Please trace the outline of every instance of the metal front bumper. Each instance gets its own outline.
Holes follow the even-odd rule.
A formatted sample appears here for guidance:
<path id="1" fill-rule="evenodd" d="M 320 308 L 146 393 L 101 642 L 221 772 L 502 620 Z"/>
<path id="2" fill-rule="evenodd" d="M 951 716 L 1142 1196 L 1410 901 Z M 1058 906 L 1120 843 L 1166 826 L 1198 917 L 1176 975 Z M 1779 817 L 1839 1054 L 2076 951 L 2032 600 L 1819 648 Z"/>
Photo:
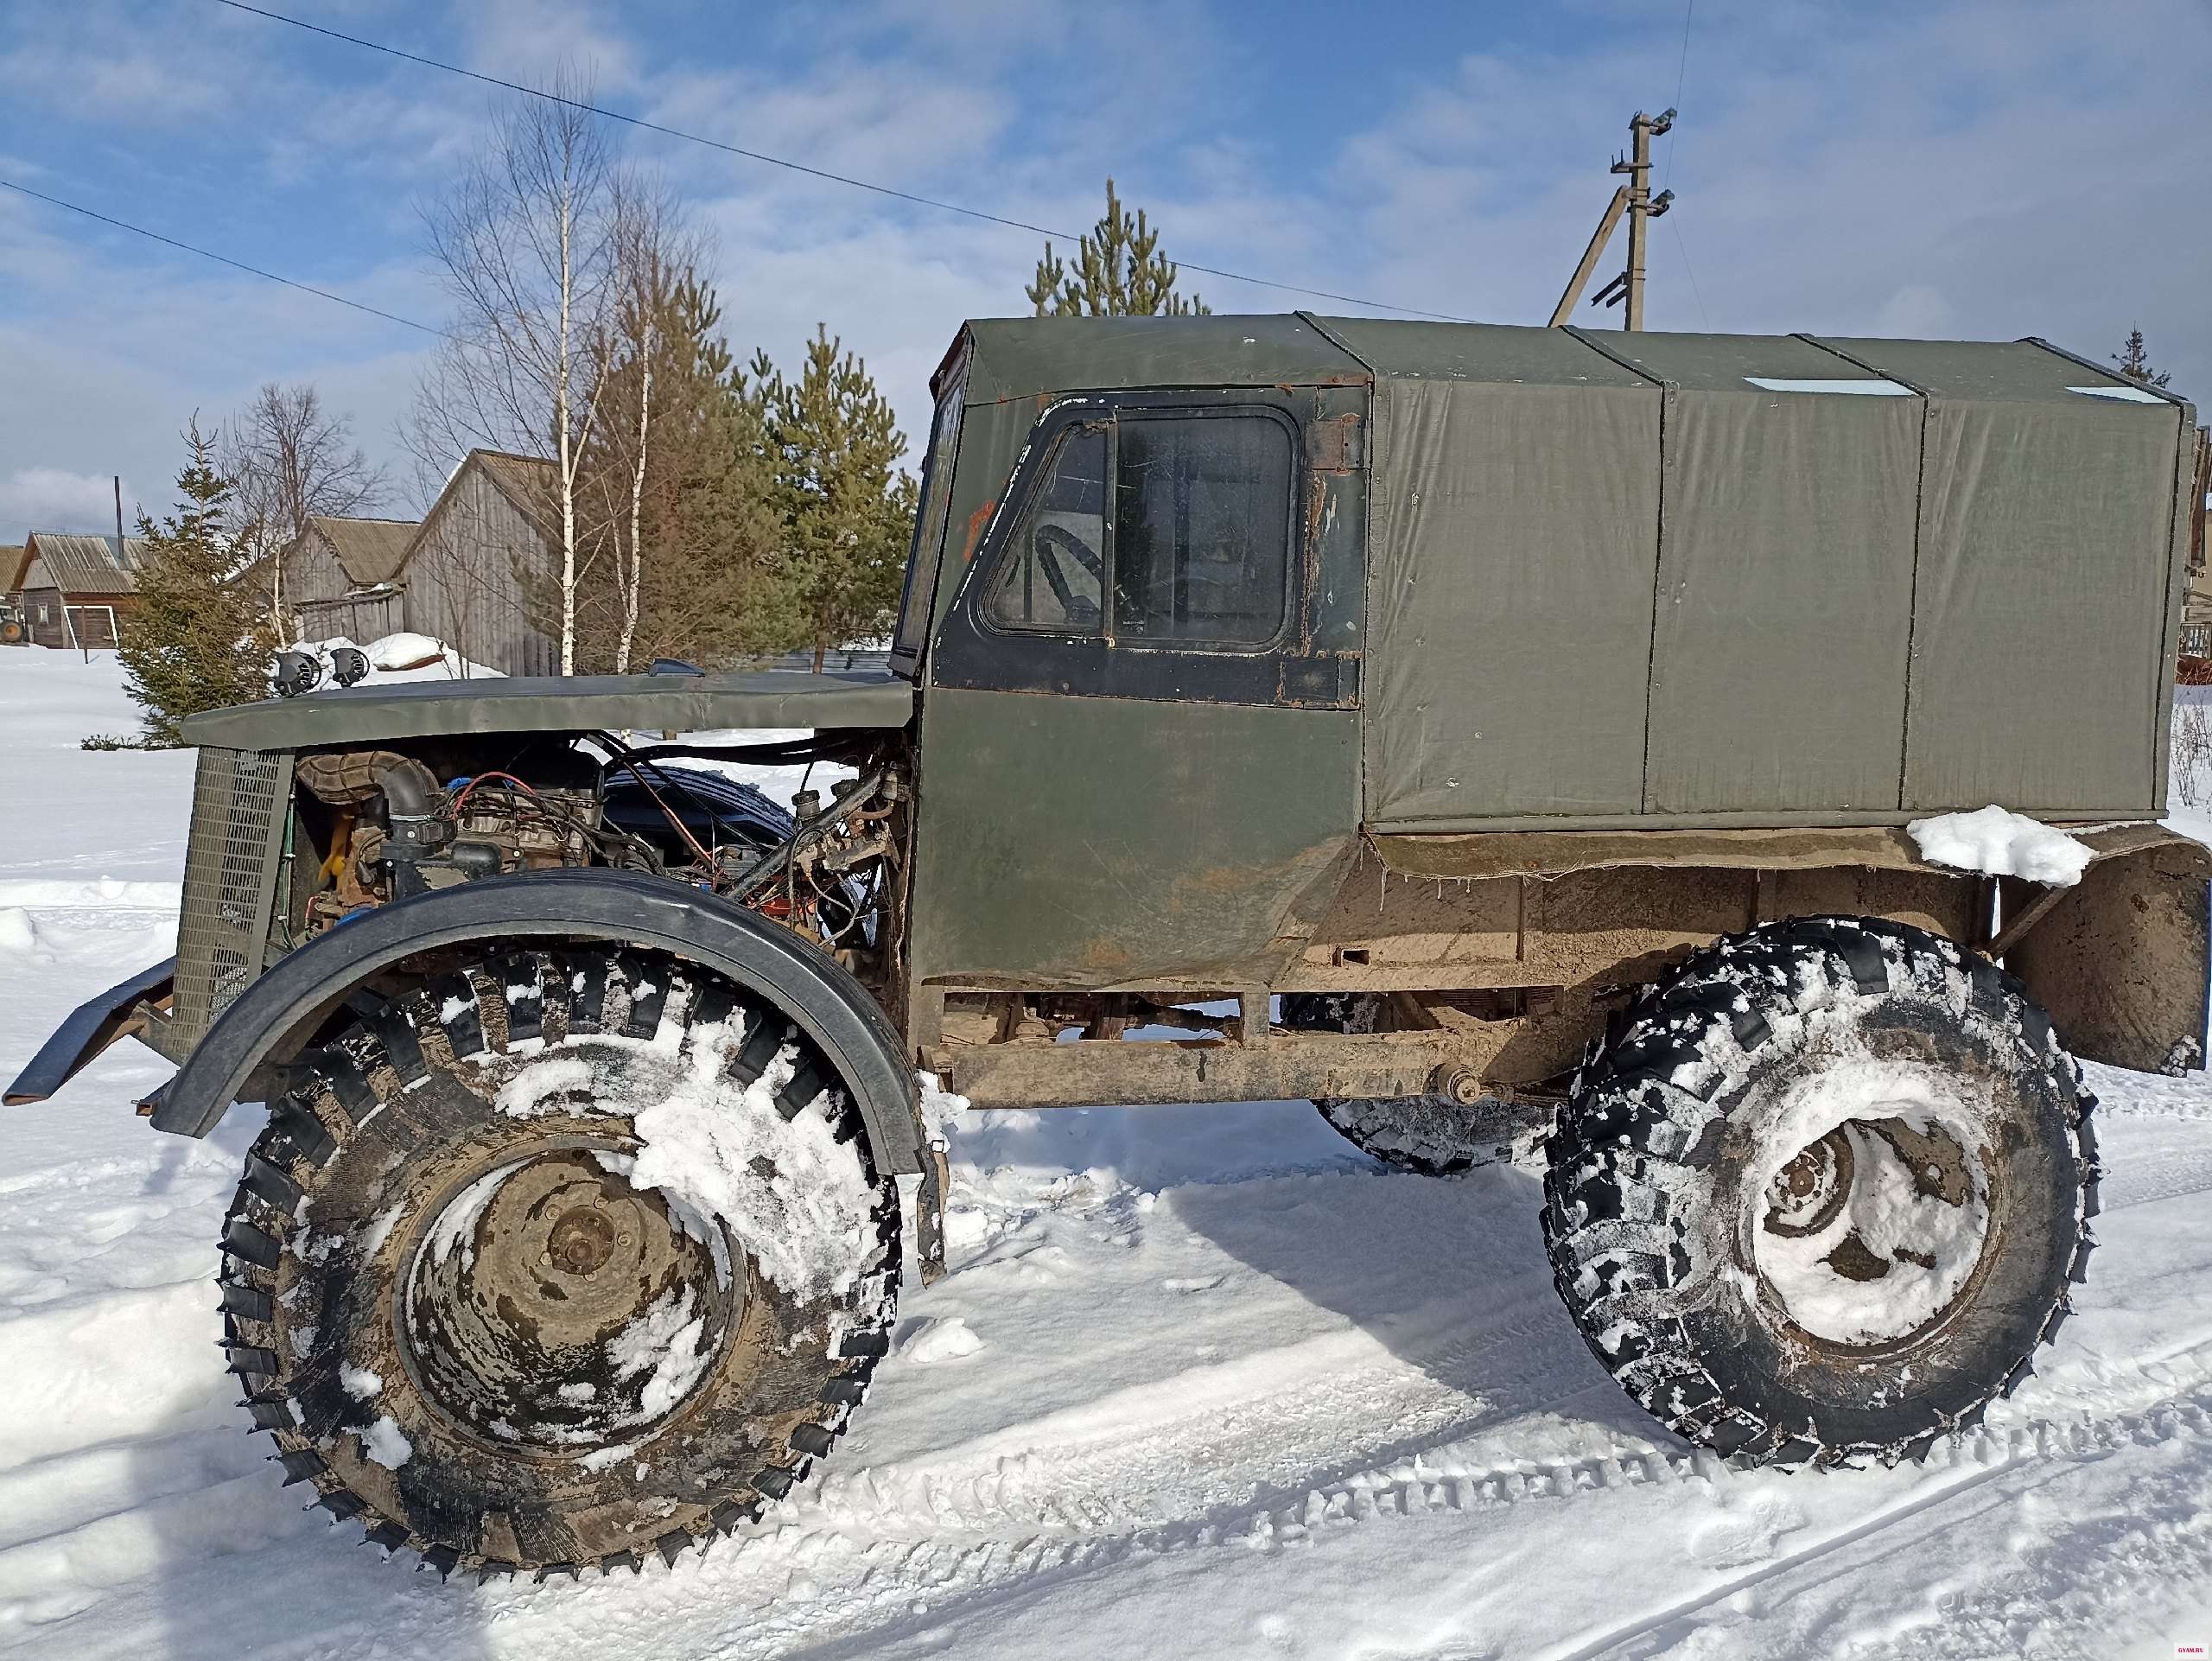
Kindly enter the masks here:
<path id="1" fill-rule="evenodd" d="M 0 1098 L 10 1106 L 45 1101 L 99 1053 L 124 1036 L 137 1036 L 160 1052 L 175 965 L 174 958 L 153 965 L 80 1005 L 49 1038 Z"/>

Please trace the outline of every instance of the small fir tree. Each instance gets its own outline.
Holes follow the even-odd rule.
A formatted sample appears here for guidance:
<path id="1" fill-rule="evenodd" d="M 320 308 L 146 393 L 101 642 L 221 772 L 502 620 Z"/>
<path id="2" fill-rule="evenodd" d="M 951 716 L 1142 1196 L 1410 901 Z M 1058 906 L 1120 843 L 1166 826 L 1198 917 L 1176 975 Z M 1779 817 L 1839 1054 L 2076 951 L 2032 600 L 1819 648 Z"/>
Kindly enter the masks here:
<path id="1" fill-rule="evenodd" d="M 1157 251 L 1158 232 L 1150 228 L 1141 208 L 1133 217 L 1122 206 L 1111 177 L 1108 178 L 1106 211 L 1090 234 L 1080 238 L 1078 253 L 1072 267 L 1059 258 L 1049 240 L 1027 292 L 1037 315 L 1209 315 L 1210 309 L 1198 296 L 1176 293 L 1178 266 Z"/>
<path id="2" fill-rule="evenodd" d="M 238 567 L 242 528 L 231 523 L 233 488 L 215 463 L 213 440 L 200 431 L 195 415 L 184 434 L 189 457 L 178 477 L 179 510 L 156 525 L 142 511 L 137 530 L 149 547 L 137 578 L 138 604 L 123 623 L 118 655 L 127 671 L 129 696 L 143 708 L 145 741 L 149 747 L 172 747 L 181 742 L 178 724 L 186 716 L 265 696 L 271 640 L 265 608 L 254 584 Z"/>
<path id="3" fill-rule="evenodd" d="M 2148 388 L 2163 391 L 2170 384 L 2171 373 L 2156 371 L 2149 362 L 2143 332 L 2139 328 L 2131 329 L 2121 352 L 2112 358 L 2122 376 Z"/>
<path id="4" fill-rule="evenodd" d="M 886 634 L 898 603 L 916 504 L 915 481 L 895 465 L 906 445 L 892 409 L 859 359 L 819 326 L 797 382 L 775 370 L 763 352 L 754 358 L 753 375 L 768 451 L 776 475 L 776 498 L 782 523 L 782 570 L 801 624 L 800 643 L 811 646 L 818 670 L 828 649 Z"/>

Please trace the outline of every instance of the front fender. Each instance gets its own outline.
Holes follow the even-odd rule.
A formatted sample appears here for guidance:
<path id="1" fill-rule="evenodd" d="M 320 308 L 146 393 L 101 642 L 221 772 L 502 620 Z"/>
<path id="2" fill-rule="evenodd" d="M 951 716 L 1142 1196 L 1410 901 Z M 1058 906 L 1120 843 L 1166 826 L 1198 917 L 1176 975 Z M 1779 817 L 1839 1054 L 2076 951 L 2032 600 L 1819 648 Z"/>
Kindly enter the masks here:
<path id="1" fill-rule="evenodd" d="M 374 975 L 428 949 L 478 940 L 507 943 L 569 939 L 616 942 L 663 951 L 713 971 L 772 1002 L 822 1048 L 855 1093 L 879 1172 L 906 1174 L 923 1170 L 914 1079 L 899 1037 L 879 1007 L 847 971 L 819 950 L 727 901 L 658 877 L 588 868 L 486 878 L 390 904 L 333 930 L 283 958 L 245 991 L 213 1023 L 164 1093 L 151 1121 L 159 1130 L 203 1137 L 219 1123 L 257 1067 Z"/>

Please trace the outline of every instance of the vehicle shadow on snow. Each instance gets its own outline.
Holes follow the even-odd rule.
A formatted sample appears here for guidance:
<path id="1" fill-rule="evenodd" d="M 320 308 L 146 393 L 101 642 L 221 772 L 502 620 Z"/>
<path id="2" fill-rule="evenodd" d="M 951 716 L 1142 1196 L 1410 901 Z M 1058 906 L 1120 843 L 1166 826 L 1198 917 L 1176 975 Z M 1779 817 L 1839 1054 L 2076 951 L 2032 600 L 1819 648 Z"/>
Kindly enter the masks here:
<path id="1" fill-rule="evenodd" d="M 1376 1455 L 1382 1460 L 1526 1421 L 1529 1460 L 1581 1455 L 1577 1441 L 1682 1446 L 1632 1404 L 1591 1354 L 1556 1293 L 1541 1236 L 1541 1180 L 1535 1170 L 1500 1164 L 1447 1179 L 1408 1174 L 1370 1161 L 1351 1169 L 1224 1185 L 1181 1187 L 1163 1198 L 1183 1223 L 1241 1262 L 1350 1321 L 1396 1357 L 1468 1400 L 1465 1416 L 1441 1432 Z"/>

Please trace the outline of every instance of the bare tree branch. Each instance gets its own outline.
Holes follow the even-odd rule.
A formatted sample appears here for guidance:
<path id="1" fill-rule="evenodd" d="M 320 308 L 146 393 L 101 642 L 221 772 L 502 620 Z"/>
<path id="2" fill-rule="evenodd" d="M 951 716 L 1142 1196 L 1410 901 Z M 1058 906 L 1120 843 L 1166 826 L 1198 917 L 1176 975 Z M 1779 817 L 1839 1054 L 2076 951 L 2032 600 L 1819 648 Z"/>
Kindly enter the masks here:
<path id="1" fill-rule="evenodd" d="M 617 299 L 618 182 L 614 160 L 596 118 L 576 105 L 590 102 L 588 84 L 565 68 L 547 90 L 568 102 L 525 101 L 496 109 L 490 143 L 448 198 L 425 214 L 426 241 L 455 309 L 450 335 L 424 372 L 402 436 L 416 462 L 421 487 L 448 478 L 470 449 L 485 448 L 534 455 L 553 452 L 557 477 L 546 516 L 557 525 L 559 644 L 562 673 L 575 672 L 578 582 L 588 564 L 589 524 L 579 515 L 577 474 L 601 406 L 592 343 L 606 337 Z"/>
<path id="2" fill-rule="evenodd" d="M 315 515 L 351 516 L 379 504 L 389 486 L 384 468 L 372 466 L 352 435 L 350 417 L 327 412 L 310 382 L 285 386 L 264 384 L 249 404 L 232 418 L 221 436 L 222 466 L 233 486 L 241 529 L 241 552 L 248 562 L 264 562 L 270 627 L 280 646 L 292 645 L 293 624 L 284 600 L 284 560 Z"/>

